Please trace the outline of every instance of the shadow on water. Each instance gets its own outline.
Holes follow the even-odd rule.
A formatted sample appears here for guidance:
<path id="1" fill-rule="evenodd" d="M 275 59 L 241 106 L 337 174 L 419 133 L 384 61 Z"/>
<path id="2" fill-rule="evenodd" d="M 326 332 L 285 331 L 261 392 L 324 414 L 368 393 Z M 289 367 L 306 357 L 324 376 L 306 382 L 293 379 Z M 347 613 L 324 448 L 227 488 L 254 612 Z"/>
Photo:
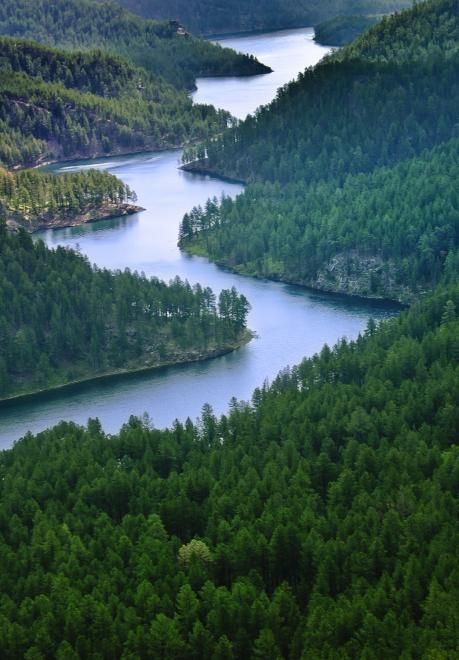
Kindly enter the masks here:
<path id="1" fill-rule="evenodd" d="M 62 242 L 77 237 L 83 237 L 89 234 L 104 232 L 113 232 L 132 227 L 139 222 L 139 214 L 136 213 L 128 216 L 124 215 L 86 223 L 78 226 L 64 228 L 59 230 L 58 237 L 55 230 L 48 230 L 40 232 L 37 236 L 46 242 L 50 247 L 54 244 L 58 245 Z"/>

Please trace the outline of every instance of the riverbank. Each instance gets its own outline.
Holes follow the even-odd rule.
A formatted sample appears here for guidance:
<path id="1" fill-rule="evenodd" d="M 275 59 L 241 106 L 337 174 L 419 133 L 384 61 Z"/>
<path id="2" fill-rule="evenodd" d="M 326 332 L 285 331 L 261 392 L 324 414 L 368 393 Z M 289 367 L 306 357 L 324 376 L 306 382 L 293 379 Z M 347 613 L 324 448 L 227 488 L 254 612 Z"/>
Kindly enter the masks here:
<path id="1" fill-rule="evenodd" d="M 29 218 L 16 214 L 11 217 L 6 219 L 6 224 L 9 229 L 13 231 L 22 228 L 31 233 L 43 230 L 52 229 L 59 229 L 78 226 L 85 224 L 123 216 L 131 215 L 145 211 L 145 208 L 137 205 L 126 203 L 120 204 L 105 204 L 101 206 L 88 209 L 83 213 L 70 216 L 42 216 L 35 218 Z"/>
<path id="2" fill-rule="evenodd" d="M 0 408 L 30 400 L 34 400 L 47 395 L 60 392 L 69 391 L 80 386 L 95 383 L 102 383 L 110 381 L 122 380 L 139 375 L 146 374 L 173 366 L 179 366 L 191 364 L 197 362 L 203 362 L 227 355 L 243 347 L 256 337 L 256 332 L 245 328 L 239 339 L 220 347 L 215 347 L 206 351 L 189 350 L 153 364 L 115 370 L 86 376 L 53 386 L 31 390 L 0 399 Z"/>
<path id="3" fill-rule="evenodd" d="M 330 273 L 335 271 L 334 275 L 336 279 L 338 268 L 335 260 L 329 269 L 324 268 L 320 271 L 315 279 L 306 279 L 290 277 L 280 272 L 261 273 L 247 265 L 232 265 L 223 259 L 213 259 L 202 244 L 189 243 L 179 248 L 185 253 L 191 256 L 203 257 L 229 272 L 263 281 L 272 281 L 301 287 L 309 291 L 339 295 L 345 298 L 400 305 L 402 307 L 408 306 L 418 298 L 422 293 L 416 295 L 405 287 L 399 287 L 386 295 L 371 292 L 371 276 L 372 270 L 369 266 L 369 259 L 366 263 L 359 259 L 361 266 L 361 271 L 365 273 L 365 281 L 360 281 L 356 278 L 352 279 L 345 275 L 345 267 L 339 269 L 343 274 L 342 278 L 338 278 L 335 284 L 329 281 Z"/>

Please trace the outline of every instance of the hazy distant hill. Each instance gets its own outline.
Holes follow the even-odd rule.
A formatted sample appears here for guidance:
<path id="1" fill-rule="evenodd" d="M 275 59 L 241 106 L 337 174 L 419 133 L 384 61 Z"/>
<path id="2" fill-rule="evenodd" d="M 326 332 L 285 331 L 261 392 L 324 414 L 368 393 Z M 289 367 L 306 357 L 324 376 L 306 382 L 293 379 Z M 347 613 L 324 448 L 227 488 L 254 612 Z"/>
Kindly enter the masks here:
<path id="1" fill-rule="evenodd" d="M 197 34 L 213 34 L 314 25 L 321 21 L 343 14 L 371 14 L 387 13 L 412 5 L 408 0 L 260 0 L 256 2 L 250 0 L 119 0 L 123 6 L 140 15 L 148 18 L 171 19 L 179 20 L 189 29 Z"/>
<path id="2" fill-rule="evenodd" d="M 144 67 L 151 73 L 161 76 L 176 86 L 189 89 L 193 87 L 196 76 L 229 74 L 240 75 L 263 73 L 269 70 L 254 59 L 190 36 L 178 33 L 176 25 L 163 22 L 143 20 L 110 1 L 79 0 L 3 0 L 0 4 L 0 35 L 28 38 L 47 44 L 72 49 L 102 49 L 126 58 L 136 65 Z"/>

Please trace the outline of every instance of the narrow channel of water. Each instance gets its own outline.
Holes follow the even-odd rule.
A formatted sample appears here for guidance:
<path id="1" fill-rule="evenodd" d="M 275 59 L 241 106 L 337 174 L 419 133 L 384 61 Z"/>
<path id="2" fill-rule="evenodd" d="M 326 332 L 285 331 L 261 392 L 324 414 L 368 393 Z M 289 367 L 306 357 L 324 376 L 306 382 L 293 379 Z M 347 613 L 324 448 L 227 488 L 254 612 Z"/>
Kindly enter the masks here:
<path id="1" fill-rule="evenodd" d="M 198 88 L 193 98 L 196 102 L 212 104 L 216 107 L 226 109 L 239 119 L 245 118 L 247 114 L 252 113 L 261 105 L 269 103 L 275 96 L 279 88 L 296 77 L 304 68 L 315 65 L 326 54 L 330 51 L 329 47 L 320 46 L 314 42 L 314 30 L 310 28 L 294 29 L 268 33 L 230 36 L 219 40 L 222 45 L 244 53 L 253 54 L 262 62 L 272 68 L 273 72 L 266 75 L 243 78 L 232 77 L 222 78 L 202 78 L 198 80 Z"/>
<path id="2" fill-rule="evenodd" d="M 205 362 L 168 368 L 153 373 L 100 383 L 87 384 L 17 404 L 0 407 L 0 447 L 6 447 L 30 430 L 35 433 L 65 419 L 85 423 L 89 417 L 99 417 L 105 429 L 112 434 L 133 414 L 141 416 L 146 411 L 158 428 L 168 425 L 175 419 L 196 418 L 207 401 L 217 413 L 225 412 L 230 398 L 249 399 L 255 387 L 272 378 L 283 368 L 298 363 L 302 358 L 320 350 L 324 343 L 333 344 L 341 337 L 354 338 L 365 326 L 370 316 L 380 320 L 396 313 L 396 307 L 311 292 L 278 283 L 259 281 L 225 272 L 203 259 L 184 255 L 176 248 L 178 227 L 184 213 L 194 205 L 204 203 L 208 197 L 239 194 L 241 186 L 208 177 L 188 174 L 177 169 L 181 151 L 159 153 L 67 164 L 53 168 L 57 171 L 69 171 L 89 167 L 104 168 L 114 173 L 136 190 L 139 202 L 148 211 L 126 218 L 108 220 L 75 228 L 43 233 L 41 237 L 51 246 L 59 244 L 79 248 L 93 263 L 114 269 L 130 268 L 168 280 L 178 275 L 218 291 L 235 285 L 253 304 L 248 324 L 259 335 L 250 344 L 226 356 Z M 214 103 L 242 117 L 275 96 L 278 87 L 294 77 L 298 71 L 317 62 L 327 50 L 313 43 L 311 30 L 304 29 L 225 39 L 224 43 L 244 52 L 251 52 L 275 69 L 275 73 L 260 77 L 241 79 L 200 79 L 196 100 Z"/>

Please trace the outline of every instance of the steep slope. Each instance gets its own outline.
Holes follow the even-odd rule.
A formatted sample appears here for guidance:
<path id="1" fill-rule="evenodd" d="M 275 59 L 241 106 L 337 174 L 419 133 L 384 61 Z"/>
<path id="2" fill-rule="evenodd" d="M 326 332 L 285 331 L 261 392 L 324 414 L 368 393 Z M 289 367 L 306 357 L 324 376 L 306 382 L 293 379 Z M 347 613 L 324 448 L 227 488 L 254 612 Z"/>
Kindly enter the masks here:
<path id="1" fill-rule="evenodd" d="M 0 148 L 0 162 L 9 167 L 33 165 L 42 161 L 179 146 L 188 140 L 202 138 L 210 132 L 217 132 L 227 125 L 228 115 L 209 106 L 193 105 L 188 96 L 160 78 L 132 65 L 118 57 L 101 52 L 70 53 L 30 42 L 11 38 L 0 38 L 0 118 L 2 133 Z"/>
<path id="2" fill-rule="evenodd" d="M 339 188 L 334 182 L 321 182 L 310 185 L 299 182 L 281 186 L 277 183 L 252 185 L 234 200 L 227 198 L 220 203 L 216 200 L 186 215 L 181 226 L 180 244 L 187 250 L 205 255 L 227 267 L 249 274 L 284 280 L 322 289 L 374 297 L 388 297 L 406 302 L 436 285 L 440 281 L 444 267 L 453 260 L 459 245 L 459 138 L 391 167 L 378 168 L 369 174 L 349 176 Z"/>
<path id="3" fill-rule="evenodd" d="M 190 169 L 200 168 L 263 185 L 251 188 L 235 204 L 225 202 L 215 223 L 210 215 L 198 213 L 201 233 L 182 227 L 182 245 L 205 253 L 239 270 L 350 293 L 408 299 L 437 282 L 450 252 L 452 260 L 459 245 L 458 208 L 455 163 L 458 157 L 457 122 L 459 103 L 458 0 L 433 0 L 381 22 L 347 48 L 329 57 L 325 62 L 299 76 L 297 81 L 283 88 L 271 104 L 215 140 L 184 155 Z M 412 192 L 422 180 L 424 189 L 414 200 Z M 406 198 L 413 198 L 411 210 L 405 203 Z M 444 151 L 435 149 L 448 143 Z M 407 230 L 406 241 L 400 227 Z"/>
<path id="4" fill-rule="evenodd" d="M 430 0 L 416 4 L 408 11 L 400 13 L 394 18 L 384 18 L 378 26 L 370 30 L 344 49 L 335 53 L 334 58 L 338 60 L 357 58 L 364 58 L 370 61 L 409 63 L 454 57 L 458 53 L 459 47 L 459 4 L 457 0 Z"/>
<path id="5" fill-rule="evenodd" d="M 365 337 L 328 349 L 254 393 L 252 405 L 233 402 L 229 414 L 217 420 L 206 406 L 199 425 L 176 423 L 172 429 L 160 432 L 132 417 L 118 435 L 106 436 L 95 419 L 85 429 L 65 422 L 35 437 L 29 435 L 0 457 L 0 636 L 4 660 L 20 657 L 115 658 L 311 658 L 335 659 L 455 658 L 457 646 L 457 604 L 459 596 L 458 458 L 459 338 L 458 286 L 436 291 L 435 296 L 377 329 L 370 323 Z"/>
<path id="6" fill-rule="evenodd" d="M 209 75 L 250 75 L 268 72 L 267 68 L 253 59 L 188 35 L 182 35 L 177 30 L 177 25 L 155 21 L 145 21 L 123 9 L 114 2 L 106 0 L 55 0 L 51 3 L 46 0 L 2 0 L 0 7 L 0 35 L 32 39 L 50 45 L 73 49 L 102 49 L 125 58 L 135 65 L 164 78 L 176 87 L 189 89 L 193 87 L 196 76 Z"/>
<path id="7" fill-rule="evenodd" d="M 121 0 L 122 5 L 132 11 L 147 18 L 174 19 L 179 20 L 189 29 L 198 34 L 219 34 L 246 31 L 288 28 L 314 24 L 338 15 L 367 13 L 388 13 L 411 4 L 405 0 L 260 0 L 255 3 L 248 0 L 227 0 L 223 3 L 215 0 L 174 0 L 170 2 L 163 0 Z"/>

